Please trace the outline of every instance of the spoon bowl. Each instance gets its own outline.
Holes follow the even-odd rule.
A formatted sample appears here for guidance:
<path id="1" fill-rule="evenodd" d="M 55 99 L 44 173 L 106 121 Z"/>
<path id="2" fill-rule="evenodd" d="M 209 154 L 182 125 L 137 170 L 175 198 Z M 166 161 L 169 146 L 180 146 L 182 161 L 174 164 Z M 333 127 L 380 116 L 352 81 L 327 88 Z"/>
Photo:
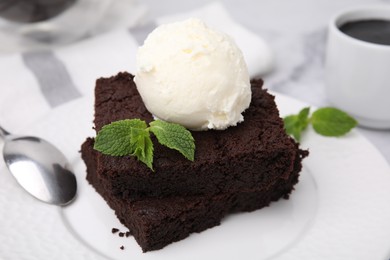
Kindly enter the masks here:
<path id="1" fill-rule="evenodd" d="M 72 171 L 70 165 L 64 155 L 52 144 L 38 137 L 24 136 L 13 136 L 0 127 L 0 136 L 4 137 L 3 155 L 6 165 L 10 172 L 21 186 L 29 193 L 36 198 L 44 202 L 61 206 L 69 204 L 75 197 L 77 190 L 77 184 L 75 176 Z"/>

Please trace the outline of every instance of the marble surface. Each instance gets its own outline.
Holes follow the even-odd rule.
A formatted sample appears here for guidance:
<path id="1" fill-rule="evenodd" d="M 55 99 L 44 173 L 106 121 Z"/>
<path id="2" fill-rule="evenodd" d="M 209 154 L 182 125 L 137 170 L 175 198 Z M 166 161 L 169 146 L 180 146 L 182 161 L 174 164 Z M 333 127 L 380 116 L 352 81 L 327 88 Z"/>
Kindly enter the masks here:
<path id="1" fill-rule="evenodd" d="M 306 102 L 314 106 L 325 106 L 330 104 L 327 99 L 324 78 L 324 57 L 327 35 L 327 25 L 332 16 L 343 9 L 357 5 L 380 4 L 390 4 L 390 0 L 319 0 L 315 1 L 305 0 L 243 0 L 239 1 L 229 0 L 221 0 L 232 16 L 238 22 L 263 38 L 269 43 L 275 54 L 276 62 L 275 69 L 264 77 L 266 86 L 271 90 L 285 94 Z M 146 19 L 152 20 L 156 17 L 187 11 L 205 5 L 211 1 L 205 0 L 192 1 L 170 0 L 161 1 L 157 0 L 142 0 L 148 8 Z M 368 138 L 378 148 L 390 164 L 390 130 L 374 130 L 359 127 L 358 131 Z"/>

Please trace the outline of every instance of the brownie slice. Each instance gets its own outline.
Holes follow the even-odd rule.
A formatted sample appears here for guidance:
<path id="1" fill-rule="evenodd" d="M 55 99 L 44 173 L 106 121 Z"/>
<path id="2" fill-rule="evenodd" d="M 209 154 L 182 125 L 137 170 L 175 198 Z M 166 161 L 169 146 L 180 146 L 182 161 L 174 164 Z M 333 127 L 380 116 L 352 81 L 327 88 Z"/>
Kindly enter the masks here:
<path id="1" fill-rule="evenodd" d="M 252 211 L 267 206 L 273 201 L 283 198 L 287 199 L 294 186 L 298 180 L 299 173 L 301 169 L 301 159 L 307 155 L 306 151 L 298 150 L 298 154 L 293 161 L 293 167 L 287 178 L 281 178 L 275 183 L 263 191 L 227 193 L 212 195 L 191 196 L 187 197 L 175 196 L 163 198 L 144 198 L 137 201 L 132 201 L 128 199 L 115 196 L 111 190 L 110 179 L 101 178 L 97 172 L 99 155 L 93 148 L 93 139 L 89 139 L 81 146 L 82 157 L 87 166 L 87 179 L 101 196 L 105 199 L 108 204 L 115 212 L 118 218 L 130 231 L 144 252 L 152 250 L 160 249 L 173 242 L 181 240 L 195 232 L 199 232 L 220 224 L 221 219 L 227 214 L 234 212 Z"/>
<path id="2" fill-rule="evenodd" d="M 97 174 L 107 181 L 111 193 L 116 196 L 130 199 L 135 201 L 147 197 L 152 197 L 212 195 L 240 192 L 253 192 L 267 190 L 278 182 L 288 180 L 299 155 L 299 150 L 294 140 L 287 136 L 283 128 L 283 124 L 272 96 L 262 89 L 262 80 L 252 81 L 252 99 L 251 106 L 244 112 L 244 122 L 223 131 L 212 130 L 199 132 L 192 132 L 196 143 L 195 162 L 190 162 L 177 152 L 161 145 L 154 139 L 154 173 L 134 157 L 113 157 L 97 153 Z M 138 118 L 148 121 L 153 120 L 152 116 L 146 109 L 133 81 L 133 75 L 126 73 L 120 73 L 114 77 L 97 79 L 95 91 L 95 130 L 100 130 L 103 126 L 116 120 Z"/>

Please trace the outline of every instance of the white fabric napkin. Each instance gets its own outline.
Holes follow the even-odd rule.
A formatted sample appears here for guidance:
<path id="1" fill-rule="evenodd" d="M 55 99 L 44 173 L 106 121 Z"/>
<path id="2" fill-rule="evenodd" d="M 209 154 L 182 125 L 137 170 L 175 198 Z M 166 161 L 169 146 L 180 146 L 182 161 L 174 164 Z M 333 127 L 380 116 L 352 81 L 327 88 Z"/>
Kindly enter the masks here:
<path id="1" fill-rule="evenodd" d="M 83 96 L 93 97 L 93 91 L 96 79 L 100 77 L 108 77 L 116 74 L 120 71 L 135 72 L 135 56 L 138 45 L 142 43 L 149 32 L 159 24 L 192 17 L 196 17 L 201 19 L 211 26 L 232 36 L 242 50 L 252 77 L 263 75 L 271 69 L 273 60 L 271 51 L 267 44 L 259 37 L 233 21 L 222 4 L 218 2 L 214 2 L 199 9 L 190 12 L 167 17 L 159 17 L 156 21 L 129 29 L 122 29 L 97 36 L 69 45 L 50 50 L 26 52 L 0 56 L 0 125 L 9 131 L 16 132 L 30 125 L 57 107 L 61 105 Z"/>

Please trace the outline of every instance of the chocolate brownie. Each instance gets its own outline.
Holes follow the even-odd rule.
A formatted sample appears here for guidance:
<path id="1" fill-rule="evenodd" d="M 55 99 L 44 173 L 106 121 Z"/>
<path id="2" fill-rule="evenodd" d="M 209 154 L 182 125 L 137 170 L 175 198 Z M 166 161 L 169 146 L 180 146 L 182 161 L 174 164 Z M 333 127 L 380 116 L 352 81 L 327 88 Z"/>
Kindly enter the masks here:
<path id="1" fill-rule="evenodd" d="M 298 153 L 293 162 L 293 166 L 287 178 L 279 178 L 278 181 L 268 187 L 265 190 L 252 192 L 244 191 L 232 193 L 222 193 L 215 195 L 205 195 L 184 197 L 180 196 L 174 196 L 163 198 L 143 198 L 138 201 L 134 201 L 114 195 L 110 185 L 111 179 L 107 178 L 101 178 L 97 172 L 99 155 L 93 148 L 93 139 L 89 138 L 82 146 L 82 157 L 87 166 L 87 179 L 101 196 L 105 199 L 108 204 L 115 212 L 120 221 L 128 228 L 144 252 L 152 250 L 160 249 L 173 242 L 181 240 L 195 232 L 199 232 L 220 224 L 221 219 L 227 214 L 234 212 L 252 211 L 266 206 L 282 197 L 287 199 L 294 186 L 298 180 L 299 173 L 301 169 L 301 159 L 307 155 L 307 151 L 300 151 L 296 145 Z"/>
<path id="2" fill-rule="evenodd" d="M 97 153 L 97 174 L 108 182 L 110 192 L 116 196 L 130 199 L 135 201 L 147 197 L 152 197 L 214 195 L 238 192 L 245 193 L 267 190 L 275 184 L 289 179 L 294 165 L 300 152 L 294 140 L 287 136 L 283 128 L 283 122 L 279 115 L 273 96 L 263 89 L 261 80 L 251 81 L 252 87 L 252 100 L 251 105 L 244 113 L 244 122 L 222 131 L 213 130 L 197 132 L 193 131 L 196 147 L 194 162 L 189 161 L 176 151 L 166 148 L 153 139 L 154 147 L 154 172 L 140 162 L 134 157 L 114 157 Z M 148 121 L 153 120 L 152 116 L 145 107 L 133 81 L 133 75 L 126 73 L 120 73 L 114 77 L 97 79 L 95 91 L 95 129 L 99 130 L 105 125 L 117 120 L 137 118 Z"/>

